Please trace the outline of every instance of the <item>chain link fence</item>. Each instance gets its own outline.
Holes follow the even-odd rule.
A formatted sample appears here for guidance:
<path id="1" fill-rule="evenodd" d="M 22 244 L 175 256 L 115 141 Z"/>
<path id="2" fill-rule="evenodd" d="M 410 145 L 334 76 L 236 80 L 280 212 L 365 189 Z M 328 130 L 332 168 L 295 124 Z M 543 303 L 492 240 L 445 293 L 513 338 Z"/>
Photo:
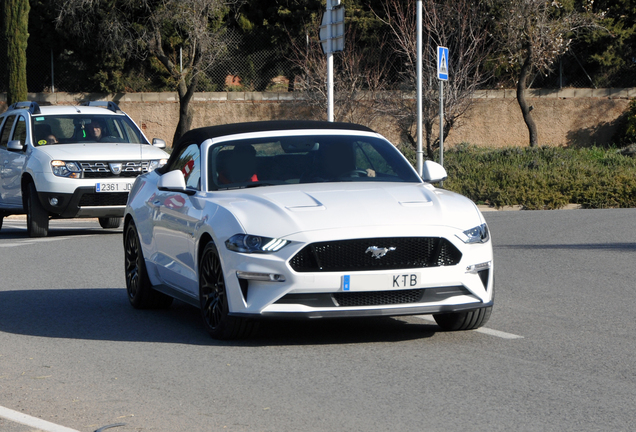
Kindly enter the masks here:
<path id="1" fill-rule="evenodd" d="M 151 92 L 174 91 L 175 83 L 158 61 L 150 58 L 143 61 L 129 62 L 125 71 L 93 70 L 78 53 L 68 50 L 59 51 L 27 50 L 27 72 L 29 92 L 111 92 L 114 85 L 122 92 Z M 228 32 L 226 36 L 226 49 L 223 56 L 213 64 L 208 65 L 200 76 L 195 90 L 201 92 L 228 91 L 266 91 L 281 92 L 294 91 L 294 81 L 301 78 L 298 70 L 290 58 L 290 53 L 272 46 L 266 38 L 243 36 L 236 32 Z M 636 62 L 616 71 L 605 72 L 586 69 L 575 52 L 569 51 L 554 64 L 553 71 L 547 74 L 535 74 L 530 83 L 530 88 L 591 88 L 612 87 L 617 88 L 636 87 Z M 391 89 L 402 84 L 401 66 L 394 65 L 386 70 L 383 78 Z M 6 77 L 0 73 L 0 91 L 6 92 Z M 514 87 L 514 82 L 510 81 L 497 86 Z M 377 56 L 383 55 L 378 51 Z"/>

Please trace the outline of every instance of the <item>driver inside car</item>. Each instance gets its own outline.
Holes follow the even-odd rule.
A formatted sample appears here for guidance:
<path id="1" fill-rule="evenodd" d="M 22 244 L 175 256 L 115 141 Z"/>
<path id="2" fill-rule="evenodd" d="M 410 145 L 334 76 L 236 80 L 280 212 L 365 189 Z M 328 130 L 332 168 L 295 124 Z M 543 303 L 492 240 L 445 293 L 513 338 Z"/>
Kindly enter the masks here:
<path id="1" fill-rule="evenodd" d="M 93 119 L 86 127 L 87 134 L 89 139 L 96 141 L 100 141 L 104 135 L 103 131 L 104 127 L 102 120 L 97 119 Z"/>
<path id="2" fill-rule="evenodd" d="M 303 175 L 300 182 L 315 181 L 337 181 L 344 178 L 351 177 L 375 177 L 375 173 L 372 169 L 362 170 L 357 170 L 356 166 L 354 153 L 352 147 L 333 143 L 322 143 L 314 166 L 311 172 L 307 175 Z"/>

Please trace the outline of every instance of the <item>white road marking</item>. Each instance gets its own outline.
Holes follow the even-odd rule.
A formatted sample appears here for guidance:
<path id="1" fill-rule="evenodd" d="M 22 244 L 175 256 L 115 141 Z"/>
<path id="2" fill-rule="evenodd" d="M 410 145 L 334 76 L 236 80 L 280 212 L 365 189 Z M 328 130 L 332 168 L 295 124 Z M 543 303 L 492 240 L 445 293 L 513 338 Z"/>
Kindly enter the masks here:
<path id="1" fill-rule="evenodd" d="M 47 421 L 24 414 L 4 407 L 0 406 L 0 417 L 4 418 L 13 422 L 22 424 L 47 432 L 79 432 L 79 431 L 52 423 Z"/>
<path id="2" fill-rule="evenodd" d="M 18 242 L 8 243 L 0 243 L 0 247 L 4 248 L 22 246 L 36 244 L 38 243 L 51 242 L 63 240 L 76 239 L 78 238 L 95 236 L 95 234 L 87 234 L 83 235 L 72 236 L 52 237 L 47 237 L 31 239 L 25 239 Z"/>
<path id="3" fill-rule="evenodd" d="M 505 339 L 520 339 L 524 336 L 517 335 L 496 330 L 482 327 L 477 329 L 473 331 Z M 435 323 L 435 319 L 431 316 L 425 315 L 416 315 L 413 317 L 420 319 L 428 321 Z"/>

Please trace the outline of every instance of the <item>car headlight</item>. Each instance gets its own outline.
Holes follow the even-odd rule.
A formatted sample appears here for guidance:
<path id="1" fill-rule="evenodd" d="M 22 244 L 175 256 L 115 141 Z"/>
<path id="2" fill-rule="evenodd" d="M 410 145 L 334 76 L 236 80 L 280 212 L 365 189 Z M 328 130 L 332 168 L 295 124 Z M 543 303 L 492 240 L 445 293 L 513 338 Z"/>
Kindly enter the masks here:
<path id="1" fill-rule="evenodd" d="M 480 225 L 470 229 L 466 230 L 461 234 L 457 234 L 456 236 L 465 243 L 469 244 L 474 243 L 487 243 L 490 237 L 488 228 L 485 222 Z"/>
<path id="2" fill-rule="evenodd" d="M 81 177 L 81 169 L 78 163 L 74 162 L 55 160 L 51 162 L 53 174 L 60 177 L 79 178 Z"/>
<path id="3" fill-rule="evenodd" d="M 155 169 L 163 167 L 167 162 L 167 159 L 162 159 L 158 160 L 153 160 L 149 161 L 148 170 L 150 172 L 155 170 Z"/>
<path id="4" fill-rule="evenodd" d="M 226 241 L 225 244 L 228 249 L 236 252 L 251 253 L 272 253 L 278 251 L 290 243 L 290 241 L 282 239 L 257 236 L 245 234 L 236 234 Z"/>

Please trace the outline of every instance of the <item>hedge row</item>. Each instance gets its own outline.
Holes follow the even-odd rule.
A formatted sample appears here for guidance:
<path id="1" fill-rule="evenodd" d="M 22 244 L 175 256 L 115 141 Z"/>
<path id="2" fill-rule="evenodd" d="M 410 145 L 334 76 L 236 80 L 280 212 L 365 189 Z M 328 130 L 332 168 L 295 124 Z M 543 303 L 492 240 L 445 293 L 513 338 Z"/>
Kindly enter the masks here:
<path id="1" fill-rule="evenodd" d="M 615 149 L 594 148 L 576 149 L 556 147 L 488 149 L 464 145 L 445 151 L 444 163 L 449 175 L 443 187 L 467 196 L 477 203 L 495 206 L 520 205 L 527 209 L 558 209 L 570 203 L 579 204 L 585 208 L 617 208 L 636 207 L 636 158 L 623 155 Z"/>

